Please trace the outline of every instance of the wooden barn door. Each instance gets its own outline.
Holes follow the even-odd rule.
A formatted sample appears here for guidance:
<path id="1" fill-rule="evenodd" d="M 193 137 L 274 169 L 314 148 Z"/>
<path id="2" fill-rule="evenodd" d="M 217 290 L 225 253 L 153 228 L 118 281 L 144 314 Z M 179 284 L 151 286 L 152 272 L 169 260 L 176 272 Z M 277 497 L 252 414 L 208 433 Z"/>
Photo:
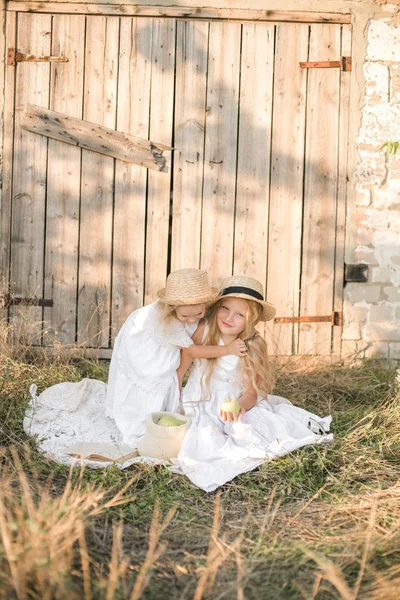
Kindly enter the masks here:
<path id="1" fill-rule="evenodd" d="M 72 15 L 7 13 L 7 47 L 44 60 L 8 64 L 6 72 L 5 162 L 2 217 L 2 273 L 8 278 L 15 302 L 41 301 L 39 306 L 9 305 L 9 314 L 49 323 L 50 333 L 63 343 L 81 342 L 104 350 L 111 349 L 117 331 L 131 311 L 154 299 L 169 270 L 185 267 L 205 267 L 215 285 L 230 273 L 247 273 L 261 280 L 284 322 L 276 321 L 265 332 L 277 353 L 340 353 L 340 327 L 326 321 L 292 322 L 306 317 L 329 318 L 333 310 L 340 314 L 342 297 L 347 123 L 349 74 L 338 68 L 300 68 L 301 61 L 335 61 L 350 54 L 350 26 L 337 24 L 283 24 Z M 21 108 L 26 102 L 175 147 L 166 173 L 158 173 L 20 129 Z"/>
<path id="2" fill-rule="evenodd" d="M 285 24 L 215 22 L 207 23 L 182 21 L 177 24 L 177 63 L 175 117 L 172 240 L 171 269 L 197 265 L 211 272 L 215 285 L 229 273 L 249 273 L 265 283 L 268 299 L 277 306 L 277 320 L 265 332 L 277 354 L 340 354 L 344 242 L 346 154 L 350 73 L 337 68 L 301 68 L 300 62 L 339 61 L 341 56 L 350 56 L 350 26 L 334 24 Z"/>
<path id="3" fill-rule="evenodd" d="M 34 57 L 52 57 L 50 61 L 23 61 L 7 67 L 7 91 L 10 107 L 16 106 L 13 126 L 11 107 L 8 122 L 8 150 L 13 152 L 13 169 L 5 195 L 9 196 L 10 213 L 4 216 L 5 237 L 10 243 L 3 251 L 3 272 L 8 270 L 13 297 L 23 300 L 40 299 L 41 307 L 10 307 L 10 313 L 50 324 L 48 341 L 54 336 L 64 344 L 79 343 L 104 349 L 111 348 L 116 334 L 130 312 L 155 298 L 156 291 L 163 286 L 167 274 L 171 173 L 152 173 L 141 167 L 25 131 L 20 126 L 21 108 L 28 102 L 114 129 L 171 144 L 173 115 L 175 46 L 176 21 L 169 19 L 138 19 L 98 16 L 9 13 L 7 46 Z"/>

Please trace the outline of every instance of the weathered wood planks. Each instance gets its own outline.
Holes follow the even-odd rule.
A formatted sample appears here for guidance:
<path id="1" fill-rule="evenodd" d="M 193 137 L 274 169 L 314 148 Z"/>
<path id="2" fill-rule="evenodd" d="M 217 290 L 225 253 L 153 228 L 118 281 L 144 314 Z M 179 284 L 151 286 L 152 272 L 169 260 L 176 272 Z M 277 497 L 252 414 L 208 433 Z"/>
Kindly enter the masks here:
<path id="1" fill-rule="evenodd" d="M 302 231 L 304 149 L 306 109 L 306 72 L 299 67 L 299 61 L 307 59 L 309 31 L 308 25 L 287 24 L 277 27 L 276 38 L 274 94 L 274 114 L 272 130 L 270 207 L 268 253 L 268 299 L 277 306 L 277 316 L 295 316 L 299 314 Z M 288 324 L 270 324 L 268 328 L 276 353 L 284 355 L 296 353 L 298 325 Z"/>
<path id="2" fill-rule="evenodd" d="M 235 274 L 250 273 L 262 282 L 265 288 L 267 273 L 267 258 L 268 234 L 270 165 L 273 87 L 275 28 L 271 24 L 243 24 L 239 111 L 238 148 L 234 247 L 234 270 Z"/>
<path id="3" fill-rule="evenodd" d="M 111 339 L 113 340 L 129 313 L 143 305 L 144 296 L 145 242 L 146 212 L 147 171 L 141 167 L 132 164 L 116 161 L 113 225 L 112 292 L 112 324 Z M 121 19 L 119 62 L 117 128 L 128 133 L 134 133 L 147 139 L 149 134 L 150 110 L 150 95 L 152 60 L 152 19 Z"/>
<path id="4" fill-rule="evenodd" d="M 43 298 L 44 276 L 45 208 L 46 200 L 48 139 L 23 130 L 20 125 L 21 113 L 15 115 L 15 129 L 13 159 L 14 163 L 12 197 L 11 244 L 11 257 L 10 280 L 14 294 L 21 297 L 36 298 Z M 50 81 L 50 63 L 20 63 L 16 73 L 16 84 L 15 101 L 17 105 L 33 102 L 44 108 L 48 108 Z M 34 15 L 25 13 L 18 16 L 17 47 L 24 53 L 30 54 L 51 55 L 51 15 Z M 16 315 L 27 323 L 27 338 L 32 343 L 40 343 L 40 329 L 38 325 L 42 320 L 42 307 L 19 307 L 10 309 L 11 316 Z"/>
<path id="5" fill-rule="evenodd" d="M 9 270 L 10 266 L 11 242 L 11 220 L 12 186 L 13 139 L 14 131 L 14 113 L 15 79 L 13 71 L 5 69 L 5 50 L 7 45 L 16 45 L 16 13 L 10 13 L 6 14 L 4 10 L 2 13 L 3 20 L 2 24 L 5 28 L 2 38 L 2 43 L 4 50 L 3 64 L 2 67 L 4 75 L 4 91 L 2 119 L 1 127 L 2 131 L 2 146 L 0 204 L 0 255 L 1 293 L 8 293 L 10 284 Z M 0 309 L 0 315 L 3 319 L 8 317 L 8 309 Z"/>
<path id="6" fill-rule="evenodd" d="M 176 94 L 175 109 L 175 135 L 173 205 L 171 261 L 171 270 L 188 267 L 198 268 L 200 264 L 204 153 L 208 56 L 209 24 L 190 21 L 177 22 Z"/>
<path id="7" fill-rule="evenodd" d="M 53 337 L 63 344 L 71 344 L 75 343 L 79 234 L 80 188 L 81 150 L 61 141 L 50 139 L 48 149 L 45 263 L 45 278 L 44 297 L 53 299 L 53 308 L 44 308 L 44 318 L 50 325 L 50 338 L 46 343 L 51 343 Z M 52 110 L 67 112 L 70 116 L 80 118 L 83 110 L 83 69 L 85 34 L 85 20 L 83 16 L 71 15 L 62 16 L 56 15 L 53 20 L 52 43 L 52 53 L 69 56 L 69 62 L 51 65 L 50 106 Z"/>
<path id="8" fill-rule="evenodd" d="M 309 69 L 308 75 L 307 121 L 306 132 L 304 202 L 300 315 L 328 315 L 332 309 L 334 290 L 335 245 L 335 231 L 337 204 L 337 182 L 339 106 L 340 81 L 341 73 L 340 69 Z M 311 25 L 309 60 L 333 60 L 340 55 L 340 27 L 321 24 L 317 29 Z M 300 354 L 329 354 L 331 349 L 332 326 L 326 323 L 305 323 L 300 325 L 299 350 Z"/>
<path id="9" fill-rule="evenodd" d="M 38 2 L 14 1 L 8 2 L 8 10 L 36 12 L 67 13 L 110 15 L 156 17 L 162 17 L 190 19 L 220 19 L 246 21 L 293 22 L 314 23 L 351 23 L 351 16 L 350 11 L 332 12 L 324 12 L 308 11 L 310 12 L 230 8 L 192 7 L 168 6 L 149 6 L 125 3 L 126 4 L 108 4 L 102 1 L 95 3 L 83 3 L 79 0 L 75 2 L 64 2 L 60 0 L 53 2 Z"/>
<path id="10" fill-rule="evenodd" d="M 76 118 L 68 114 L 45 109 L 28 103 L 24 108 L 21 123 L 23 129 L 85 149 L 109 156 L 158 171 L 166 171 L 166 158 L 162 155 L 163 150 L 172 148 L 162 144 L 158 144 L 149 140 L 111 129 L 86 120 Z"/>
<path id="11" fill-rule="evenodd" d="M 214 284 L 233 272 L 233 261 L 234 219 L 238 123 L 238 110 L 241 28 L 233 23 L 222 23 L 212 22 L 210 28 L 208 79 L 207 84 L 205 150 L 201 248 L 201 267 L 208 271 Z"/>
<path id="12" fill-rule="evenodd" d="M 345 243 L 346 207 L 348 143 L 349 118 L 350 96 L 350 81 L 351 73 L 342 71 L 340 75 L 339 125 L 338 154 L 338 178 L 336 227 L 334 277 L 334 310 L 339 311 L 343 311 L 343 288 L 345 255 L 344 257 Z M 342 25 L 341 48 L 341 56 L 351 56 L 351 25 Z M 333 330 L 332 343 L 332 353 L 340 355 L 341 349 L 342 327 L 335 327 Z"/>
<path id="13" fill-rule="evenodd" d="M 79 252 L 78 341 L 87 342 L 92 346 L 108 347 L 110 339 L 111 266 L 112 256 L 112 217 L 113 211 L 114 159 L 88 150 L 82 150 L 81 186 L 81 206 Z M 119 33 L 119 19 L 110 17 L 97 17 L 87 21 L 86 41 L 83 119 L 99 123 L 109 128 L 115 127 L 117 91 L 118 63 L 115 51 L 118 47 Z"/>
<path id="14" fill-rule="evenodd" d="M 57 14 L 53 16 L 10 12 L 7 19 L 7 47 L 15 47 L 29 55 L 69 55 L 68 63 L 19 63 L 6 69 L 5 148 L 15 146 L 13 165 L 5 158 L 1 235 L 13 241 L 0 248 L 5 272 L 11 264 L 13 291 L 20 296 L 53 299 L 53 307 L 17 307 L 33 320 L 40 320 L 42 312 L 61 342 L 78 342 L 109 352 L 117 331 L 131 310 L 154 300 L 170 269 L 201 266 L 207 270 L 214 285 L 231 272 L 252 274 L 266 284 L 268 299 L 277 305 L 277 316 L 325 315 L 341 308 L 348 102 L 348 74 L 329 68 L 331 78 L 325 81 L 326 71 L 300 69 L 301 60 L 338 60 L 343 52 L 349 53 L 350 30 L 342 28 L 342 47 L 336 45 L 341 25 L 250 23 L 143 17 L 116 17 Z M 50 110 L 137 138 L 161 140 L 160 148 L 175 146 L 168 173 L 160 173 L 95 152 L 21 130 L 21 111 L 16 112 L 14 141 L 14 105 L 35 104 L 42 115 Z M 277 323 L 269 327 L 278 354 L 339 352 L 340 331 L 326 323 Z M 326 126 L 332 157 L 317 135 Z M 35 45 L 27 33 L 28 29 L 49 42 Z M 26 141 L 43 139 L 44 149 Z M 42 288 L 34 293 L 31 281 L 36 280 Z M 24 199 L 24 188 L 34 200 Z"/>
<path id="15" fill-rule="evenodd" d="M 168 19 L 153 19 L 152 46 L 152 65 L 150 99 L 150 138 L 161 139 L 172 147 L 174 103 L 176 21 Z M 169 235 L 171 199 L 171 172 L 161 177 L 158 173 L 148 172 L 145 272 L 145 304 L 154 301 L 158 290 L 164 287 L 168 269 Z"/>

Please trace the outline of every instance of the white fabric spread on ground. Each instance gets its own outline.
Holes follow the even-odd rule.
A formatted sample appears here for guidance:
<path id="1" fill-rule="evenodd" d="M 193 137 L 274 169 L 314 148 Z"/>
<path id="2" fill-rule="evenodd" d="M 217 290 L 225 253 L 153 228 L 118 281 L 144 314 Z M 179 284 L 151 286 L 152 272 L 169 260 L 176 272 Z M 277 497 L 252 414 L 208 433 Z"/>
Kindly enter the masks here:
<path id="1" fill-rule="evenodd" d="M 65 449 L 79 442 L 96 442 L 110 445 L 113 449 L 118 448 L 125 450 L 121 433 L 113 420 L 105 415 L 106 391 L 107 386 L 103 382 L 91 379 L 85 379 L 77 383 L 66 382 L 54 385 L 37 396 L 35 384 L 30 387 L 31 400 L 23 422 L 25 432 L 29 435 L 37 437 L 38 448 L 48 457 L 57 462 L 66 465 L 79 465 L 83 462 L 87 466 L 93 468 L 104 468 L 113 464 L 113 461 L 108 462 L 88 460 L 80 460 L 64 453 Z M 123 469 L 136 462 L 144 462 L 152 464 L 168 464 L 164 461 L 143 457 L 136 457 L 121 464 L 115 463 L 119 468 Z"/>
<path id="2" fill-rule="evenodd" d="M 308 426 L 310 418 L 329 431 L 330 417 L 322 418 L 292 405 L 288 400 L 275 396 L 268 396 L 268 401 L 260 401 L 258 405 L 243 415 L 238 423 L 224 423 L 218 416 L 218 409 L 222 401 L 229 397 L 236 398 L 240 395 L 240 385 L 237 379 L 237 356 L 228 356 L 218 359 L 217 368 L 211 381 L 210 393 L 207 400 L 199 402 L 202 396 L 201 387 L 202 361 L 196 361 L 183 394 L 185 412 L 193 417 L 192 424 L 185 437 L 177 460 L 165 461 L 143 457 L 132 458 L 118 468 L 125 468 L 137 462 L 171 465 L 172 471 L 185 474 L 195 485 L 208 492 L 214 490 L 239 474 L 254 469 L 264 461 L 284 455 L 302 446 L 333 441 L 332 435 L 320 435 L 312 433 Z M 31 403 L 24 420 L 24 428 L 27 434 L 37 436 L 38 447 L 51 459 L 67 465 L 81 463 L 77 459 L 64 454 L 65 449 L 78 442 L 96 442 L 109 444 L 115 448 L 125 441 L 114 420 L 106 416 L 106 385 L 102 382 L 86 378 L 78 383 L 63 383 L 53 386 L 37 396 L 35 386 L 31 386 Z M 103 468 L 113 463 L 82 460 L 86 465 L 93 468 Z"/>

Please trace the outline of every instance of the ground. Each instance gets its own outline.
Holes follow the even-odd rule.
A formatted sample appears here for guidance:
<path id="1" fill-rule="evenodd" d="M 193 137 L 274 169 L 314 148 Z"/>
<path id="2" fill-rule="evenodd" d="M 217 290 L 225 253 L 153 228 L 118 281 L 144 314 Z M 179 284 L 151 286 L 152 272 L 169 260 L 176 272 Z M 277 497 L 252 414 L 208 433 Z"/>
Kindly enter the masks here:
<path id="1" fill-rule="evenodd" d="M 88 376 L 107 379 L 107 366 L 62 352 L 52 358 L 26 349 L 18 354 L 4 347 L 0 360 L 0 411 L 2 458 L 2 488 L 0 492 L 0 598 L 124 599 L 128 598 L 167 599 L 233 598 L 261 600 L 312 599 L 397 599 L 400 580 L 400 458 L 400 398 L 398 374 L 394 366 L 368 361 L 356 366 L 328 366 L 303 360 L 291 361 L 276 368 L 277 378 L 275 392 L 321 415 L 332 414 L 335 443 L 329 447 L 306 447 L 239 477 L 210 495 L 194 487 L 185 477 L 170 473 L 167 469 L 138 465 L 120 473 L 119 469 L 70 471 L 38 455 L 34 441 L 26 438 L 21 425 L 31 383 L 36 383 L 40 391 L 57 382 Z"/>

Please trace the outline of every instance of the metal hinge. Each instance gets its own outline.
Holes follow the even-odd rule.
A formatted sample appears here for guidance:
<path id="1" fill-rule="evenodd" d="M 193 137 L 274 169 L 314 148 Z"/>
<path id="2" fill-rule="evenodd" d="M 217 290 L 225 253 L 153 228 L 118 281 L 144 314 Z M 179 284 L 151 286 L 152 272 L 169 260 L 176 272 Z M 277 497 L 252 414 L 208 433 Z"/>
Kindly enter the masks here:
<path id="1" fill-rule="evenodd" d="M 16 297 L 9 295 L 11 294 L 7 294 L 0 297 L 0 307 L 4 309 L 14 305 L 40 306 L 41 307 L 53 307 L 53 299 L 44 299 L 30 298 Z"/>
<path id="2" fill-rule="evenodd" d="M 339 61 L 318 61 L 300 62 L 300 68 L 339 68 L 343 71 L 351 71 L 352 68 L 351 63 L 351 57 L 345 57 L 343 55 Z"/>
<path id="3" fill-rule="evenodd" d="M 67 62 L 70 60 L 66 57 L 54 56 L 37 56 L 25 54 L 19 52 L 14 48 L 8 48 L 7 53 L 7 65 L 15 66 L 17 62 Z"/>
<path id="4" fill-rule="evenodd" d="M 274 320 L 275 323 L 299 323 L 322 322 L 330 322 L 332 326 L 342 326 L 342 312 L 338 311 L 332 311 L 331 315 L 327 316 L 305 316 L 283 317 L 276 317 Z"/>

